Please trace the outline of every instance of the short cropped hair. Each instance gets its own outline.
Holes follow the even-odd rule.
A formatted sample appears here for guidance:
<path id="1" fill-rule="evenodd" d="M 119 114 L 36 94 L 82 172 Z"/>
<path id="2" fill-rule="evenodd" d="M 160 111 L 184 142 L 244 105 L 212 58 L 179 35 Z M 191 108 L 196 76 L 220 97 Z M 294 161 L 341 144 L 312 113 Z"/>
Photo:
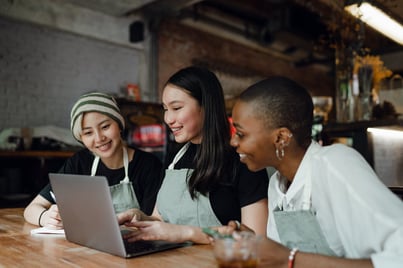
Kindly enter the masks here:
<path id="1" fill-rule="evenodd" d="M 294 81 L 285 77 L 279 76 L 275 76 L 263 80 L 251 86 L 241 93 L 239 97 L 240 101 L 251 103 L 254 107 L 256 118 L 262 120 L 267 128 L 275 128 L 286 127 L 292 132 L 298 144 L 303 147 L 308 147 L 311 141 L 311 135 L 313 120 L 313 106 L 312 97 L 306 89 Z"/>

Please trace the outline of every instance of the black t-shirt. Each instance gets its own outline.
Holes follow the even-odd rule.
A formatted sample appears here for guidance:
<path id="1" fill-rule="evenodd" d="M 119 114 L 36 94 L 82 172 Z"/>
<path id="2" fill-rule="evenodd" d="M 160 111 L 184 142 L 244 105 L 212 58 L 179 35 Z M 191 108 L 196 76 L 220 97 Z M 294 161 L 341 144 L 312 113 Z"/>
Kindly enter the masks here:
<path id="1" fill-rule="evenodd" d="M 209 197 L 212 208 L 215 214 L 221 223 L 225 225 L 231 220 L 236 220 L 241 221 L 241 208 L 268 197 L 267 196 L 268 183 L 269 179 L 265 169 L 257 172 L 253 172 L 249 171 L 246 165 L 240 162 L 238 155 L 234 154 L 234 160 L 238 166 L 238 172 L 236 178 L 222 178 L 222 180 L 228 183 L 218 185 L 214 190 L 209 193 Z M 194 168 L 194 158 L 199 145 L 191 144 L 186 152 L 178 162 L 174 166 L 175 169 L 189 168 L 190 169 Z M 172 162 L 174 155 L 171 155 L 169 161 L 167 162 L 168 166 Z"/>
<path id="2" fill-rule="evenodd" d="M 161 179 L 162 165 L 161 161 L 153 154 L 137 149 L 136 148 L 133 158 L 129 163 L 128 172 L 129 178 L 132 183 L 141 210 L 149 215 L 151 214 L 155 205 L 156 197 L 162 181 Z M 70 174 L 75 174 L 90 175 L 94 156 L 88 149 L 83 149 L 76 153 L 70 158 L 66 160 L 65 164 L 60 168 L 59 173 Z M 108 169 L 100 160 L 99 162 L 96 175 L 101 175 L 106 177 L 110 186 L 120 183 L 120 181 L 124 179 L 125 173 L 123 167 L 118 169 Z M 50 195 L 51 186 L 49 184 L 43 188 L 39 194 L 52 203 L 55 203 Z"/>

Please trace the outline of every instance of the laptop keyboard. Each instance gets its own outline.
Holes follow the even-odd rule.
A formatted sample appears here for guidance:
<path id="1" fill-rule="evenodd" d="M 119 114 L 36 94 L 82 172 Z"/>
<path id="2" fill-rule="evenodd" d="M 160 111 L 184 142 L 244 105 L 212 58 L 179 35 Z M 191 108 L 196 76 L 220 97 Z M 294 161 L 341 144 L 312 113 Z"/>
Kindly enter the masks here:
<path id="1" fill-rule="evenodd" d="M 142 241 L 128 242 L 125 240 L 124 244 L 127 252 L 130 253 L 142 252 L 155 251 L 156 247 L 158 247 L 154 243 L 146 241 Z"/>

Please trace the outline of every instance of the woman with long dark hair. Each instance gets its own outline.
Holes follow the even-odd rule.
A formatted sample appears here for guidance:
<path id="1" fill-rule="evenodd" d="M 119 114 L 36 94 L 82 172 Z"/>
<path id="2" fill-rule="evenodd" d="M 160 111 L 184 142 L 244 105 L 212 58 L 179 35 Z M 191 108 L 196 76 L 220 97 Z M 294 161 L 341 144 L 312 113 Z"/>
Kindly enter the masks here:
<path id="1" fill-rule="evenodd" d="M 177 143 L 184 144 L 169 163 L 162 186 L 158 194 L 156 206 L 151 217 L 134 209 L 118 216 L 120 222 L 133 221 L 130 225 L 138 227 L 138 231 L 128 235 L 129 240 L 146 239 L 160 239 L 172 241 L 191 241 L 197 243 L 210 243 L 210 239 L 202 232 L 201 228 L 206 227 L 226 225 L 230 220 L 236 220 L 252 229 L 256 234 L 265 235 L 267 219 L 267 193 L 268 177 L 266 171 L 250 172 L 244 164 L 240 163 L 239 157 L 230 144 L 230 127 L 225 108 L 223 91 L 220 83 L 215 74 L 205 68 L 189 67 L 180 70 L 169 78 L 164 88 L 162 99 L 165 112 L 164 119 Z"/>

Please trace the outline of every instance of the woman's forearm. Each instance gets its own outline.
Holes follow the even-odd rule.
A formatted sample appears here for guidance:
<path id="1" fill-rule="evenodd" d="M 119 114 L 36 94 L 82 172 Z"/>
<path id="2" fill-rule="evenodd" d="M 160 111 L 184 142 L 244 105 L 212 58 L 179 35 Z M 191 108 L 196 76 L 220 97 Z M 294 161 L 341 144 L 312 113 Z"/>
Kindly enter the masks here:
<path id="1" fill-rule="evenodd" d="M 339 257 L 327 256 L 318 254 L 308 253 L 297 251 L 294 257 L 294 261 L 293 268 L 336 268 L 340 267 L 347 268 L 374 268 L 370 259 L 347 259 Z M 260 242 L 259 247 L 259 251 L 260 261 L 262 265 L 270 267 L 277 268 L 287 267 L 291 250 L 278 243 L 273 241 L 269 239 L 265 239 Z"/>
<path id="2" fill-rule="evenodd" d="M 24 217 L 26 221 L 30 223 L 35 225 L 39 225 L 39 217 L 43 211 L 48 209 L 50 207 L 51 203 L 49 202 L 41 196 L 38 195 L 24 210 Z"/>
<path id="3" fill-rule="evenodd" d="M 301 268 L 305 267 L 314 268 L 337 268 L 341 267 L 346 268 L 374 268 L 370 259 L 347 259 L 343 258 L 326 256 L 322 255 L 306 253 L 298 252 L 295 257 L 294 268 Z"/>

